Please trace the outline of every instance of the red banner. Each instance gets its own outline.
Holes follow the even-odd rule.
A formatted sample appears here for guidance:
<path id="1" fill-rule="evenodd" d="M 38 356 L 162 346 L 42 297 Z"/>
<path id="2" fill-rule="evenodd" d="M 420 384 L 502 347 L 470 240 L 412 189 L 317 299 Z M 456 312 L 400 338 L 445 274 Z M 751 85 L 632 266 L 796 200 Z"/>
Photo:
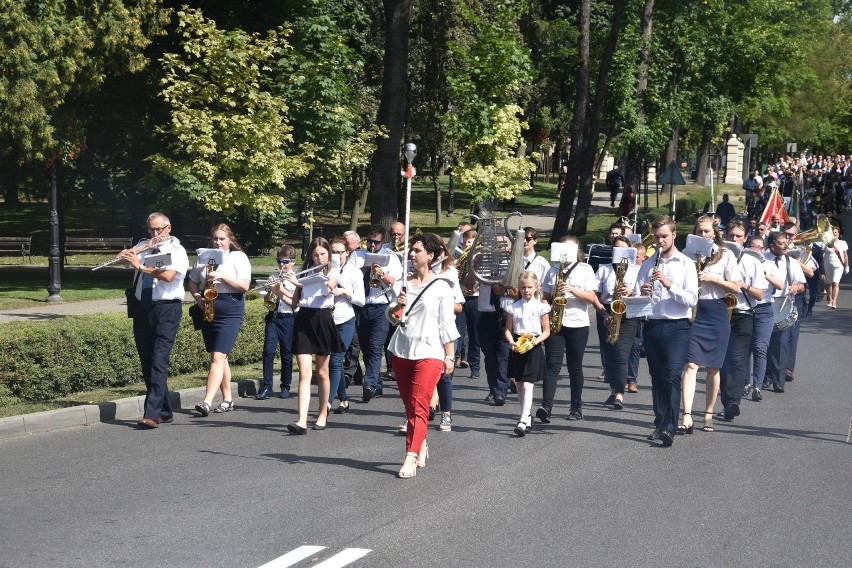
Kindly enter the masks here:
<path id="1" fill-rule="evenodd" d="M 783 224 L 789 221 L 789 217 L 784 206 L 784 202 L 777 188 L 774 188 L 772 193 L 760 218 L 760 222 L 772 226 L 772 219 L 776 214 L 780 219 L 780 224 Z"/>

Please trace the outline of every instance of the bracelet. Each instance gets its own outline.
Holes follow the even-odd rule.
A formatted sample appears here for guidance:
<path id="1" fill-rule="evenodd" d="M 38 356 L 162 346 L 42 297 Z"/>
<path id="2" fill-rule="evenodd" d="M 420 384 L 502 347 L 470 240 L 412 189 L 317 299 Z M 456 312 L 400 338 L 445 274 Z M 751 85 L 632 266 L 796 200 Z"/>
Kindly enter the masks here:
<path id="1" fill-rule="evenodd" d="M 445 355 L 444 360 L 447 360 L 454 361 L 455 357 L 453 356 L 446 356 Z"/>

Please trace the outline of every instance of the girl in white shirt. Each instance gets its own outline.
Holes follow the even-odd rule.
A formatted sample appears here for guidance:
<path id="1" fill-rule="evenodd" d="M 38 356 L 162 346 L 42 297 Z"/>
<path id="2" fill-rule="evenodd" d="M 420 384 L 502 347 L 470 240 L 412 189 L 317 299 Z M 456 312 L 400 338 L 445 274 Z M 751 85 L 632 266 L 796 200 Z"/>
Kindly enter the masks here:
<path id="1" fill-rule="evenodd" d="M 540 300 L 541 292 L 539 280 L 534 272 L 526 271 L 519 276 L 518 289 L 520 298 L 505 309 L 506 320 L 505 335 L 511 349 L 508 364 L 508 377 L 512 379 L 517 389 L 521 408 L 520 418 L 514 431 L 519 437 L 523 437 L 531 429 L 532 423 L 531 409 L 533 400 L 534 384 L 543 378 L 547 371 L 545 356 L 541 344 L 550 334 L 549 318 L 550 306 Z M 524 353 L 519 353 L 517 340 L 523 336 L 532 337 L 533 347 Z"/>

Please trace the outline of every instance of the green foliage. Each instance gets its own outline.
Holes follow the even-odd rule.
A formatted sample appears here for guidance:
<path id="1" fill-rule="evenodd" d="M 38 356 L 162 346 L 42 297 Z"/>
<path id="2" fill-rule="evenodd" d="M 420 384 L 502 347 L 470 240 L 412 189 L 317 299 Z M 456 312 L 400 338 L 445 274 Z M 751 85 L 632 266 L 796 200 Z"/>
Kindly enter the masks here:
<path id="1" fill-rule="evenodd" d="M 84 316 L 71 316 L 47 323 L 42 322 L 0 326 L 0 398 L 32 401 L 47 400 L 77 392 L 103 387 L 123 386 L 141 380 L 141 372 L 132 332 L 132 322 L 123 313 L 110 313 Z M 183 317 L 171 356 L 170 375 L 194 372 L 205 369 L 209 363 L 209 355 L 205 352 L 201 333 L 193 330 L 185 305 Z M 261 361 L 264 330 L 263 314 L 267 313 L 260 300 L 246 301 L 246 317 L 229 361 L 236 365 Z"/>
<path id="2" fill-rule="evenodd" d="M 74 119 L 62 111 L 62 106 L 70 100 L 99 87 L 107 73 L 138 72 L 145 68 L 147 61 L 143 51 L 151 44 L 151 38 L 161 33 L 164 16 L 159 0 L 0 0 L 0 34 L 3 38 L 3 47 L 0 51 L 0 152 L 13 154 L 18 161 L 43 160 L 52 155 L 60 143 L 78 143 L 69 139 L 66 129 Z"/>
<path id="3" fill-rule="evenodd" d="M 243 208 L 284 218 L 286 181 L 305 175 L 311 170 L 305 158 L 315 150 L 307 145 L 299 149 L 301 154 L 285 153 L 284 148 L 293 141 L 286 100 L 272 91 L 273 78 L 280 76 L 291 48 L 286 40 L 289 30 L 282 26 L 268 32 L 265 37 L 251 35 L 240 30 L 222 31 L 195 9 L 178 11 L 178 31 L 183 40 L 181 53 L 166 53 L 161 60 L 164 68 L 161 96 L 170 108 L 170 121 L 158 130 L 169 143 L 170 153 L 151 156 L 154 169 L 174 179 L 174 193 L 184 200 L 200 203 L 209 211 L 227 214 Z"/>
<path id="4" fill-rule="evenodd" d="M 512 24 L 512 7 L 504 4 L 497 7 L 492 16 L 487 17 L 477 14 L 469 7 L 462 4 L 462 13 L 469 29 L 466 37 L 450 43 L 450 48 L 455 64 L 448 74 L 452 108 L 445 118 L 448 136 L 460 153 L 456 168 L 460 189 L 469 193 L 475 201 L 491 198 L 509 199 L 518 193 L 529 190 L 528 175 L 535 170 L 535 164 L 528 159 L 515 157 L 515 150 L 523 142 L 521 132 L 527 125 L 520 120 L 522 109 L 515 103 L 523 85 L 529 82 L 531 65 L 529 51 L 521 45 Z"/>

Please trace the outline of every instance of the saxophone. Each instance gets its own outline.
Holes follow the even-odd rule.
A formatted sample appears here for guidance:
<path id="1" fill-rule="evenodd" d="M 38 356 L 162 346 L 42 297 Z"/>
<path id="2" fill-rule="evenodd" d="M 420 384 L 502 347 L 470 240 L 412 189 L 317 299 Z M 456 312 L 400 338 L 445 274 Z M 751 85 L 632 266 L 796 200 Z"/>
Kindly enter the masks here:
<path id="1" fill-rule="evenodd" d="M 617 343 L 619 337 L 621 320 L 626 310 L 626 304 L 621 298 L 621 289 L 624 285 L 624 281 L 628 266 L 628 258 L 622 258 L 621 262 L 615 267 L 616 279 L 614 291 L 614 298 L 611 303 L 610 308 L 612 315 L 608 328 L 608 335 L 606 340 L 609 344 L 613 344 Z"/>
<path id="2" fill-rule="evenodd" d="M 706 258 L 697 253 L 695 262 L 696 274 L 698 274 L 705 269 L 706 262 Z M 697 302 L 692 308 L 690 321 L 694 321 L 696 317 L 697 313 Z M 701 283 L 699 281 L 698 292 L 697 296 L 700 300 L 702 290 Z"/>
<path id="3" fill-rule="evenodd" d="M 213 321 L 215 313 L 215 302 L 218 296 L 218 292 L 215 286 L 213 277 L 208 274 L 213 271 L 217 270 L 218 266 L 211 258 L 207 265 L 207 275 L 205 279 L 205 286 L 203 291 L 204 303 L 203 318 L 205 322 L 210 323 Z"/>
<path id="4" fill-rule="evenodd" d="M 554 287 L 555 292 L 552 298 L 552 305 L 550 317 L 550 325 L 551 333 L 559 333 L 562 328 L 562 323 L 564 311 L 567 300 L 565 294 L 560 291 L 561 287 L 565 282 L 565 277 L 569 263 L 565 262 L 561 264 L 556 276 Z"/>

